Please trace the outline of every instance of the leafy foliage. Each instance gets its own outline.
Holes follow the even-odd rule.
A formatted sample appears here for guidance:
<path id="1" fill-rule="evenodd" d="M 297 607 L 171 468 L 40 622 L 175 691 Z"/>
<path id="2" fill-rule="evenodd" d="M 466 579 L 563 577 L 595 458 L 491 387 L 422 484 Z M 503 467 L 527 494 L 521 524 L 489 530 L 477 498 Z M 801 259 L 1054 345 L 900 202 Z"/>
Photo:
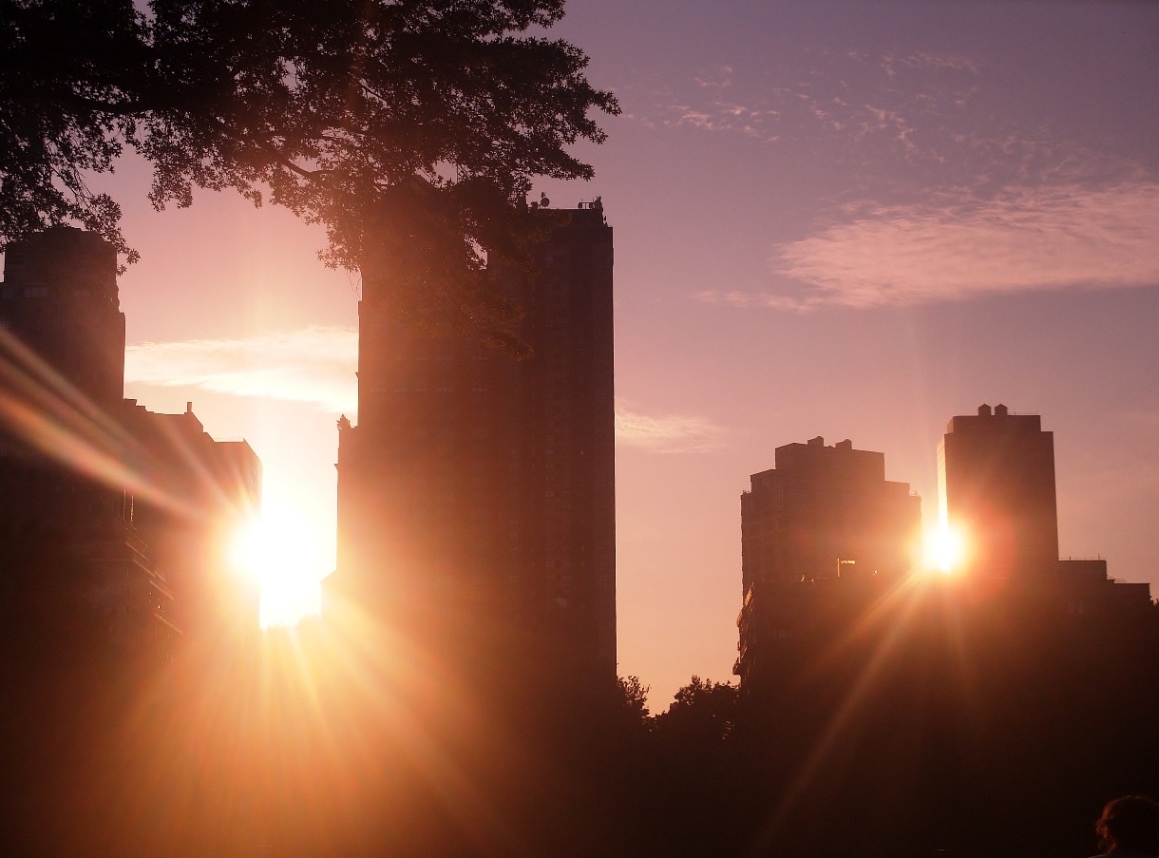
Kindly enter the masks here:
<path id="1" fill-rule="evenodd" d="M 588 60 L 580 48 L 541 35 L 563 15 L 564 0 L 151 0 L 144 12 L 129 0 L 0 0 L 0 243 L 66 220 L 79 221 L 129 251 L 117 225 L 121 210 L 111 198 L 89 191 L 85 176 L 112 170 L 117 156 L 129 146 L 153 163 L 152 204 L 190 206 L 195 188 L 235 189 L 259 205 L 266 196 L 328 231 L 326 261 L 390 283 L 401 306 L 429 319 L 466 322 L 477 328 L 501 320 L 504 308 L 480 300 L 479 276 L 486 254 L 520 259 L 520 237 L 530 230 L 525 198 L 535 176 L 590 179 L 593 170 L 566 152 L 568 144 L 605 139 L 589 111 L 619 112 L 613 95 L 592 87 L 583 75 Z"/>
<path id="2" fill-rule="evenodd" d="M 647 704 L 647 698 L 650 691 L 650 686 L 643 684 L 638 676 L 633 675 L 626 677 L 617 677 L 618 686 L 622 695 L 624 711 L 629 713 L 633 721 L 643 725 L 648 723 L 649 718 Z"/>
<path id="3" fill-rule="evenodd" d="M 135 130 L 134 98 L 125 89 L 134 67 L 146 65 L 144 22 L 128 2 L 34 3 L 3 0 L 0 4 L 0 247 L 28 233 L 72 219 L 110 239 L 135 261 L 117 226 L 121 209 L 108 195 L 92 193 L 85 180 L 86 173 L 108 172 Z"/>
<path id="4" fill-rule="evenodd" d="M 670 735 L 680 742 L 713 745 L 720 744 L 730 733 L 736 718 L 737 696 L 738 687 L 725 683 L 716 682 L 693 675 L 688 684 L 677 691 L 667 711 L 657 716 L 657 730 L 663 734 Z"/>

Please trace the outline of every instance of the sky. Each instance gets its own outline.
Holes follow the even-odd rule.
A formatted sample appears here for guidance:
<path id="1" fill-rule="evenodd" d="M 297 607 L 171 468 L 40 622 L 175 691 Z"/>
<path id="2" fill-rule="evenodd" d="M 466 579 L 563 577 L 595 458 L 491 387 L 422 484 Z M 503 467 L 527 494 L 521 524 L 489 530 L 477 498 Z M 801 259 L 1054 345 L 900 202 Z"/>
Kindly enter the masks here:
<path id="1" fill-rule="evenodd" d="M 597 170 L 593 182 L 536 186 L 561 207 L 600 196 L 615 234 L 619 670 L 652 686 L 651 706 L 660 709 L 692 675 L 730 680 L 741 595 L 739 497 L 751 474 L 772 467 L 775 447 L 818 436 L 885 453 L 887 478 L 911 483 L 929 524 L 937 515 L 936 445 L 950 417 L 1004 402 L 1014 412 L 1039 414 L 1055 438 L 1061 556 L 1106 558 L 1113 578 L 1159 583 L 1159 336 L 1159 4 L 1112 2 L 874 2 L 698 0 L 572 0 L 555 32 L 588 52 L 593 83 L 617 92 L 624 113 L 606 120 L 607 143 L 576 148 Z M 128 158 L 107 186 L 125 207 L 125 235 L 143 256 L 120 280 L 128 326 L 127 395 L 160 412 L 193 408 L 215 438 L 246 437 L 264 462 L 266 499 L 315 540 L 299 552 L 323 573 L 334 565 L 336 417 L 354 414 L 358 276 L 327 269 L 316 259 L 325 237 L 276 207 L 257 209 L 233 194 L 199 193 L 191 209 L 154 212 L 146 202 L 147 170 Z"/>

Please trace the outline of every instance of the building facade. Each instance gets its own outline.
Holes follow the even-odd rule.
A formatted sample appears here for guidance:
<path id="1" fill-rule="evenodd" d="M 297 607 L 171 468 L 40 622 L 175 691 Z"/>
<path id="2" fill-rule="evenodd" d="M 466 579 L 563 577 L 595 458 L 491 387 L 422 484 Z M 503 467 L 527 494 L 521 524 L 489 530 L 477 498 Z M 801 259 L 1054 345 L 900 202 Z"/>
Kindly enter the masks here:
<path id="1" fill-rule="evenodd" d="M 252 512 L 261 468 L 248 444 L 239 458 L 233 444 L 219 445 L 203 432 L 191 409 L 184 415 L 159 415 L 123 398 L 125 319 L 119 308 L 116 250 L 97 235 L 59 226 L 7 247 L 4 278 L 0 285 L 0 627 L 10 648 L 110 644 L 119 651 L 165 660 L 182 633 L 203 619 L 196 606 L 219 557 L 208 549 L 218 532 L 241 506 Z M 197 544 L 178 538 L 178 533 L 199 534 Z M 230 494 L 233 504 L 219 502 Z"/>
<path id="2" fill-rule="evenodd" d="M 5 252 L 4 280 L 0 285 L 0 325 L 45 364 L 49 378 L 53 373 L 73 391 L 103 414 L 116 414 L 123 396 L 125 340 L 125 317 L 119 308 L 116 249 L 95 234 L 68 227 L 56 227 L 10 245 Z"/>
<path id="3" fill-rule="evenodd" d="M 259 628 L 258 583 L 236 568 L 230 555 L 240 529 L 252 525 L 261 508 L 262 463 L 245 440 L 214 440 L 205 430 L 189 402 L 184 413 L 154 413 L 130 398 L 124 402 L 121 420 L 133 442 L 132 467 L 146 490 L 133 494 L 132 524 L 147 547 L 152 566 L 165 580 L 174 597 L 171 618 L 187 637 L 256 634 Z"/>
<path id="4" fill-rule="evenodd" d="M 598 202 L 575 210 L 539 210 L 547 235 L 534 249 L 534 272 L 512 269 L 491 271 L 499 294 L 525 311 L 517 331 L 532 353 L 523 360 L 463 337 L 427 332 L 402 324 L 383 296 L 367 289 L 359 307 L 359 424 L 339 421 L 338 565 L 326 588 L 330 606 L 343 598 L 388 620 L 432 648 L 493 642 L 499 652 L 541 656 L 564 669 L 616 675 L 612 231 Z"/>
<path id="5" fill-rule="evenodd" d="M 1121 582 L 1109 577 L 1106 559 L 1060 559 L 1058 530 L 1053 433 L 1042 431 L 1040 415 L 1013 415 L 1005 405 L 981 405 L 976 415 L 953 416 L 938 449 L 941 522 L 958 534 L 965 548 L 958 571 L 981 582 L 1031 589 L 1037 599 L 1056 604 L 1055 611 L 1077 621 L 1119 618 L 1150 607 L 1150 584 Z"/>
<path id="6" fill-rule="evenodd" d="M 819 436 L 803 444 L 795 443 L 775 449 L 775 468 L 751 476 L 751 489 L 741 495 L 743 607 L 737 621 L 740 628 L 739 656 L 734 670 L 744 683 L 769 659 L 808 638 L 835 634 L 849 625 L 839 618 L 855 615 L 864 603 L 908 574 L 916 563 L 920 540 L 920 498 L 912 494 L 907 483 L 886 481 L 883 453 L 855 449 L 848 440 L 827 447 Z"/>
<path id="7" fill-rule="evenodd" d="M 1053 433 L 1042 431 L 1039 415 L 1013 415 L 1003 404 L 993 408 L 983 404 L 976 415 L 953 416 L 938 447 L 939 485 L 939 510 L 942 522 L 958 533 L 966 548 L 961 566 L 964 572 L 1001 578 L 1043 579 L 1055 577 L 1059 559 Z"/>

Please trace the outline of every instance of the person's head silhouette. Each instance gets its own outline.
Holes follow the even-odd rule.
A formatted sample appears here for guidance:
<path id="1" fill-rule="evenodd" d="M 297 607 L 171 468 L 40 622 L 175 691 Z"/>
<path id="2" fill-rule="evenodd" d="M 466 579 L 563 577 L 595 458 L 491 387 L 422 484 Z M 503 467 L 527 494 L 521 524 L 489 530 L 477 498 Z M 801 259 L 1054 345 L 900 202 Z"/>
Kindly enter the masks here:
<path id="1" fill-rule="evenodd" d="M 1125 796 L 1107 803 L 1095 827 L 1100 840 L 1100 845 L 1107 855 L 1118 856 L 1159 856 L 1159 803 L 1143 796 Z"/>

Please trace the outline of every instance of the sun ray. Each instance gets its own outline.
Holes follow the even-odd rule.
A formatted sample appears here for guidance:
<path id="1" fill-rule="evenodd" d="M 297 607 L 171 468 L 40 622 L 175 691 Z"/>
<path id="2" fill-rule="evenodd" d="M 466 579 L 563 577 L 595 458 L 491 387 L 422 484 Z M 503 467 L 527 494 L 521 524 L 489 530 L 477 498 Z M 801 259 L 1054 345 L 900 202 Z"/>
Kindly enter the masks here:
<path id="1" fill-rule="evenodd" d="M 932 587 L 939 582 L 911 574 L 871 606 L 853 628 L 832 645 L 806 674 L 813 677 L 838 658 L 841 651 L 864 639 L 871 628 L 884 622 L 884 630 L 863 669 L 849 688 L 773 811 L 763 824 L 751 854 L 763 854 L 761 850 L 771 842 L 776 830 L 788 819 L 797 803 L 815 777 L 843 730 L 872 691 L 875 682 L 908 638 L 918 611 L 929 606 Z"/>

